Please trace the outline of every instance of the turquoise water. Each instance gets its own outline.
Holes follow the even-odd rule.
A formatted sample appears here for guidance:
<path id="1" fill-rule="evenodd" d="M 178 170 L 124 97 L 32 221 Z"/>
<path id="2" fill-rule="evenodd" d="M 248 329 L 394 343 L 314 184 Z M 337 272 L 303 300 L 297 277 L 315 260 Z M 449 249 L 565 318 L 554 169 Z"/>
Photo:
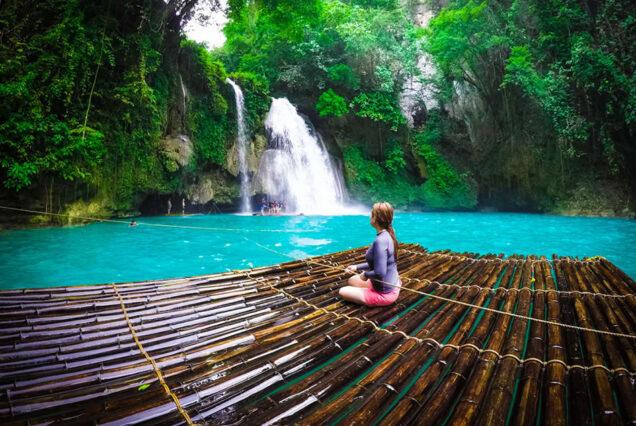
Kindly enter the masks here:
<path id="1" fill-rule="evenodd" d="M 73 227 L 6 231 L 0 231 L 0 288 L 22 288 L 134 281 L 200 275 L 284 262 L 291 259 L 258 247 L 258 243 L 297 258 L 327 253 L 371 244 L 375 234 L 367 216 L 326 216 L 270 217 L 223 215 L 199 216 L 146 217 L 136 219 L 140 223 L 249 229 L 254 232 L 216 231 L 145 226 L 129 227 L 125 224 L 101 223 Z M 445 249 L 461 252 L 551 255 L 555 253 L 566 256 L 605 256 L 632 277 L 636 277 L 636 221 L 623 219 L 570 217 L 501 213 L 398 213 L 393 221 L 399 241 L 417 243 L 432 250 Z M 257 232 L 264 229 L 282 229 L 294 232 Z"/>

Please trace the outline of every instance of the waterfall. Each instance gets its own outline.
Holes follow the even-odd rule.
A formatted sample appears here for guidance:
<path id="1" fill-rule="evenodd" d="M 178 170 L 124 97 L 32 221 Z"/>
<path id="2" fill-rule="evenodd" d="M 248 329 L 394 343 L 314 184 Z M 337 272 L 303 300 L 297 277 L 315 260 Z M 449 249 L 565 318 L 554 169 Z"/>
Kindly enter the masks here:
<path id="1" fill-rule="evenodd" d="M 247 162 L 247 145 L 248 143 L 246 131 L 244 96 L 239 86 L 234 82 L 228 78 L 226 81 L 234 88 L 237 117 L 238 157 L 240 179 L 241 199 L 241 212 L 246 213 L 250 211 L 249 198 L 249 180 Z"/>
<path id="2" fill-rule="evenodd" d="M 285 98 L 273 99 L 265 123 L 266 134 L 268 140 L 266 149 L 261 156 L 257 174 L 254 180 L 257 190 L 267 193 L 272 200 L 286 202 L 287 211 L 308 214 L 327 214 L 342 213 L 345 191 L 340 170 L 333 164 L 318 133 L 298 113 L 295 107 Z"/>
<path id="3" fill-rule="evenodd" d="M 187 111 L 186 102 L 187 93 L 185 85 L 182 78 L 181 74 L 179 74 L 181 88 L 183 101 L 182 109 L 183 115 L 183 121 L 187 120 L 185 119 Z"/>

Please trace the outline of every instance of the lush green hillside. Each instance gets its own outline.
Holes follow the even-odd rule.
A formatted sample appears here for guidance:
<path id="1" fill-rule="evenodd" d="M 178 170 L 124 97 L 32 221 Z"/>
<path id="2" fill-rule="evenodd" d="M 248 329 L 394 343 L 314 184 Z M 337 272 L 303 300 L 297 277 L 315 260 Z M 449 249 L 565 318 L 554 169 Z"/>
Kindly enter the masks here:
<path id="1" fill-rule="evenodd" d="M 436 81 L 443 105 L 462 103 L 461 97 L 474 100 L 473 106 L 461 106 L 462 115 L 469 124 L 472 147 L 467 163 L 480 187 L 480 201 L 511 208 L 535 205 L 538 210 L 628 214 L 636 180 L 633 167 L 636 154 L 633 141 L 636 128 L 636 54 L 634 8 L 631 2 L 612 1 L 597 3 L 593 2 L 528 0 L 509 2 L 456 2 L 441 10 L 424 35 L 424 47 L 434 58 L 439 70 Z"/>
<path id="2" fill-rule="evenodd" d="M 203 176 L 211 176 L 216 202 L 231 203 L 237 195 L 235 179 L 226 169 L 226 156 L 235 132 L 235 114 L 232 89 L 225 84 L 226 72 L 222 63 L 213 60 L 206 49 L 184 39 L 181 33 L 182 20 L 176 14 L 187 17 L 195 3 L 153 1 L 138 3 L 111 0 L 100 2 L 72 1 L 40 1 L 36 8 L 25 8 L 22 2 L 2 2 L 0 15 L 1 51 L 0 172 L 4 187 L 1 198 L 5 204 L 20 205 L 53 212 L 71 211 L 77 214 L 104 216 L 134 214 L 148 197 L 165 203 L 169 194 L 187 197 Z M 189 92 L 185 99 L 182 84 Z"/>
<path id="3" fill-rule="evenodd" d="M 196 1 L 119 1 L 45 0 L 30 8 L 17 1 L 0 2 L 0 181 L 0 203 L 49 211 L 108 216 L 160 212 L 169 197 L 188 199 L 189 209 L 209 210 L 217 202 L 231 208 L 238 195 L 235 140 L 236 118 L 233 90 L 224 81 L 229 74 L 245 91 L 252 142 L 252 164 L 263 149 L 262 122 L 271 96 L 287 96 L 311 119 L 325 138 L 331 154 L 343 160 L 345 176 L 352 197 L 366 202 L 384 198 L 403 208 L 471 209 L 476 207 L 586 214 L 633 215 L 636 101 L 634 8 L 627 2 L 588 3 L 571 1 L 459 2 L 444 4 L 387 0 L 229 1 L 226 46 L 211 52 L 183 37 L 181 28 L 193 15 Z M 409 113 L 399 107 L 405 89 L 421 79 L 436 101 L 428 110 L 421 99 Z M 424 10 L 436 16 L 425 29 L 416 17 Z M 422 54 L 433 65 L 434 75 L 421 74 Z"/>

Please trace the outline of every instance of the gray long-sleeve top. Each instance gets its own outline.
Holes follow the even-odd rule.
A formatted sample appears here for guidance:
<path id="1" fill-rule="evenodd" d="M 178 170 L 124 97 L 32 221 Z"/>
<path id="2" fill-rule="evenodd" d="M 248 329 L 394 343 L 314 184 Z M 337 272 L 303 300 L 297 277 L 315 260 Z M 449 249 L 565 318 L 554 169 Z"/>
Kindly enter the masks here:
<path id="1" fill-rule="evenodd" d="M 371 280 L 374 289 L 379 293 L 388 293 L 395 290 L 396 288 L 379 282 L 381 281 L 397 285 L 399 278 L 394 253 L 394 246 L 392 238 L 388 231 L 384 230 L 377 234 L 376 238 L 365 254 L 366 263 L 356 265 L 356 270 L 365 269 L 365 276 Z"/>

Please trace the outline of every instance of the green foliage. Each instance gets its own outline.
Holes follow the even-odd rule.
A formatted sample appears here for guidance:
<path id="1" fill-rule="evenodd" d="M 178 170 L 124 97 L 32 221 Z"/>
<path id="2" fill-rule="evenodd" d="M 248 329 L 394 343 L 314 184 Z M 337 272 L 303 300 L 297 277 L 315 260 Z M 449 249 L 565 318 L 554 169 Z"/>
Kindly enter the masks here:
<path id="1" fill-rule="evenodd" d="M 337 64 L 326 68 L 327 74 L 329 78 L 334 82 L 338 82 L 343 87 L 355 90 L 359 90 L 360 84 L 358 77 L 354 72 L 351 67 L 345 64 Z"/>
<path id="2" fill-rule="evenodd" d="M 404 124 L 406 121 L 402 115 L 401 111 L 393 94 L 376 92 L 370 93 L 363 93 L 356 97 L 349 106 L 355 109 L 357 115 L 361 117 L 369 118 L 376 122 L 381 121 L 389 125 L 392 131 L 397 131 L 399 125 Z"/>
<path id="3" fill-rule="evenodd" d="M 448 7 L 443 9 L 438 16 L 430 21 L 429 28 L 425 33 L 425 46 L 427 51 L 432 54 L 439 69 L 443 74 L 460 81 L 470 79 L 479 64 L 480 55 L 484 54 L 496 41 L 496 27 L 491 26 L 487 20 L 483 18 L 487 3 L 476 4 L 471 0 L 465 4 L 455 3 Z"/>
<path id="4" fill-rule="evenodd" d="M 359 6 L 366 7 L 384 8 L 389 9 L 395 9 L 400 7 L 400 3 L 396 0 L 352 0 L 351 3 Z"/>
<path id="5" fill-rule="evenodd" d="M 636 107 L 635 87 L 636 79 L 636 21 L 627 3 L 614 1 L 591 5 L 573 0 L 557 0 L 550 2 L 535 0 L 515 1 L 511 3 L 489 2 L 478 3 L 463 0 L 450 3 L 430 23 L 429 29 L 424 32 L 423 46 L 432 55 L 439 73 L 434 79 L 442 102 L 454 101 L 458 97 L 478 97 L 483 107 L 479 124 L 472 122 L 477 151 L 499 153 L 478 166 L 484 180 L 512 182 L 519 179 L 518 171 L 505 165 L 522 154 L 533 156 L 527 161 L 540 166 L 531 192 L 541 185 L 553 186 L 553 182 L 561 182 L 561 192 L 578 181 L 575 177 L 592 173 L 628 180 L 634 176 L 627 165 L 636 160 L 632 146 Z M 556 158 L 558 162 L 544 160 Z M 523 180 L 531 182 L 526 175 Z"/>
<path id="6" fill-rule="evenodd" d="M 229 136 L 232 128 L 227 117 L 228 104 L 221 92 L 221 88 L 225 88 L 227 75 L 222 63 L 214 60 L 211 54 L 201 45 L 189 40 L 183 40 L 181 44 L 181 57 L 185 67 L 189 71 L 187 77 L 187 86 L 196 90 L 196 95 L 191 97 L 187 111 L 187 127 L 191 130 L 192 141 L 195 147 L 195 158 L 191 165 L 192 169 L 203 168 L 208 164 L 224 165 L 230 140 Z M 263 84 L 249 74 L 238 75 L 241 81 L 251 88 L 259 87 Z"/>
<path id="7" fill-rule="evenodd" d="M 242 89 L 251 91 L 256 92 L 260 94 L 266 94 L 269 92 L 269 88 L 268 81 L 263 77 L 259 75 L 253 73 L 245 72 L 235 72 L 231 73 L 230 77 L 240 85 Z"/>
<path id="8" fill-rule="evenodd" d="M 385 66 L 379 65 L 376 68 L 375 73 L 378 81 L 379 91 L 389 93 L 395 92 L 395 83 L 393 77 L 391 69 Z"/>
<path id="9" fill-rule="evenodd" d="M 266 2 L 232 2 L 229 22 L 224 31 L 227 37 L 224 59 L 230 69 L 259 75 L 268 80 L 272 90 L 298 94 L 308 98 L 313 105 L 325 105 L 324 114 L 340 116 L 348 113 L 345 105 L 331 95 L 335 89 L 341 98 L 352 99 L 364 94 L 360 102 L 382 104 L 375 107 L 386 110 L 372 111 L 372 104 L 362 116 L 373 116 L 381 125 L 396 128 L 405 121 L 392 109 L 407 75 L 415 73 L 417 56 L 413 28 L 404 11 L 393 1 L 346 2 L 335 0 L 315 0 L 299 3 L 288 0 L 276 2 L 274 6 Z M 375 92 L 386 94 L 384 99 L 376 99 Z"/>
<path id="10" fill-rule="evenodd" d="M 406 162 L 404 158 L 404 153 L 397 140 L 394 139 L 389 142 L 389 146 L 387 152 L 387 157 L 385 163 L 385 168 L 395 175 L 406 167 Z"/>
<path id="11" fill-rule="evenodd" d="M 448 162 L 444 160 L 440 154 L 431 146 L 425 143 L 420 143 L 418 135 L 414 137 L 419 144 L 419 155 L 425 160 L 427 169 L 429 176 L 428 181 L 432 187 L 443 193 L 448 193 L 450 189 L 462 183 L 458 175 L 452 168 Z"/>
<path id="12" fill-rule="evenodd" d="M 47 0 L 25 8 L 23 2 L 7 1 L 0 9 L 0 29 L 3 39 L 0 49 L 0 91 L 3 101 L 0 105 L 0 175 L 5 186 L 16 189 L 47 187 L 47 203 L 50 208 L 54 200 L 60 209 L 82 197 L 98 197 L 105 212 L 128 212 L 134 208 L 140 194 L 152 191 L 170 191 L 175 189 L 175 180 L 164 172 L 159 140 L 167 119 L 170 102 L 170 83 L 179 77 L 171 74 L 162 50 L 165 46 L 162 32 L 152 31 L 161 26 L 162 14 L 154 13 L 151 3 L 136 5 L 116 0 L 91 4 L 78 0 Z M 210 74 L 222 72 L 218 64 L 208 62 L 206 71 Z M 81 180 L 84 185 L 64 186 L 65 180 Z M 216 112 L 223 112 L 224 101 L 216 97 Z M 94 189 L 78 191 L 77 187 Z"/>
<path id="13" fill-rule="evenodd" d="M 435 149 L 430 143 L 438 137 L 439 128 L 431 125 L 431 129 L 414 135 L 414 139 L 417 147 L 419 156 L 425 161 L 428 177 L 425 183 L 421 185 L 421 195 L 426 206 L 432 208 L 472 208 L 477 204 L 476 195 L 460 178 L 456 171 L 451 166 Z"/>
<path id="14" fill-rule="evenodd" d="M 197 157 L 202 166 L 207 161 L 220 165 L 224 163 L 229 145 L 228 134 L 230 130 L 230 124 L 225 116 L 219 116 L 215 114 L 214 99 L 197 98 L 191 102 L 188 114 L 188 126 L 192 132 L 192 139 L 195 144 Z"/>
<path id="15" fill-rule="evenodd" d="M 97 129 L 81 126 L 82 121 L 81 110 L 74 104 L 78 85 L 88 84 L 98 57 L 95 41 L 90 31 L 83 27 L 77 3 L 72 1 L 67 7 L 64 3 L 49 2 L 49 11 L 38 8 L 25 8 L 20 4 L 10 2 L 0 10 L 0 33 L 4 34 L 0 50 L 0 94 L 2 98 L 0 105 L 0 163 L 5 187 L 17 190 L 30 185 L 40 176 L 59 176 L 66 180 L 89 177 L 92 167 L 102 161 L 104 134 Z M 24 25 L 40 25 L 41 30 L 34 34 L 24 32 Z M 58 14 L 57 20 L 53 22 L 46 16 L 48 11 Z M 14 27 L 9 31 L 8 22 Z"/>
<path id="16" fill-rule="evenodd" d="M 366 159 L 362 147 L 358 145 L 354 145 L 344 149 L 344 154 L 345 176 L 350 193 L 360 200 L 367 202 L 388 201 L 397 208 L 404 208 L 417 200 L 418 187 L 413 185 L 401 178 L 389 173 L 377 163 Z"/>
<path id="17" fill-rule="evenodd" d="M 382 168 L 376 163 L 365 159 L 362 147 L 355 145 L 346 149 L 343 154 L 345 165 L 345 171 L 348 182 L 365 184 L 371 186 L 382 184 L 384 180 L 384 174 Z"/>
<path id="18" fill-rule="evenodd" d="M 318 26 L 322 8 L 322 1 L 311 0 L 300 2 L 285 1 L 269 2 L 250 2 L 246 4 L 239 2 L 230 2 L 229 21 L 224 30 L 227 39 L 224 49 L 227 53 L 227 63 L 233 70 L 252 73 L 263 77 L 271 82 L 277 82 L 282 78 L 293 84 L 302 84 L 301 80 L 297 81 L 293 77 L 300 75 L 295 72 L 299 67 L 297 59 L 308 56 L 316 49 L 312 43 L 306 43 L 306 35 Z"/>
<path id="19" fill-rule="evenodd" d="M 338 117 L 348 112 L 346 100 L 342 97 L 337 95 L 331 88 L 327 91 L 323 92 L 319 98 L 317 103 L 316 108 L 320 116 L 334 115 Z"/>
<path id="20" fill-rule="evenodd" d="M 182 40 L 181 45 L 182 54 L 194 56 L 199 66 L 198 73 L 201 79 L 206 81 L 209 91 L 215 94 L 219 92 L 221 85 L 223 85 L 227 76 L 224 66 L 220 61 L 215 61 L 212 56 L 207 50 L 205 46 L 190 40 Z M 224 110 L 220 103 L 218 114 L 224 114 L 227 109 L 227 103 Z M 216 102 L 221 102 L 217 100 Z"/>
<path id="21" fill-rule="evenodd" d="M 428 145 L 434 147 L 441 141 L 442 135 L 442 125 L 443 119 L 440 114 L 440 109 L 432 109 L 427 112 L 429 116 L 424 132 L 418 133 L 417 138 L 419 146 L 424 145 Z"/>
<path id="22" fill-rule="evenodd" d="M 364 151 L 360 145 L 349 146 L 344 151 L 345 176 L 350 192 L 359 199 L 366 202 L 374 202 L 382 200 L 388 201 L 398 208 L 404 208 L 414 205 L 420 205 L 430 208 L 472 208 L 475 204 L 474 195 L 470 200 L 470 194 L 463 189 L 459 190 L 460 186 L 444 193 L 445 188 L 439 189 L 436 185 L 445 177 L 441 173 L 429 183 L 422 185 L 412 182 L 396 174 L 405 164 L 398 144 L 393 142 L 384 168 L 377 163 L 369 160 L 365 157 Z"/>
<path id="23" fill-rule="evenodd" d="M 506 61 L 506 65 L 505 69 L 506 73 L 503 81 L 502 86 L 512 83 L 524 88 L 528 92 L 540 97 L 544 92 L 542 85 L 542 81 L 536 73 L 532 65 L 532 55 L 526 46 L 513 46 L 510 55 Z"/>
<path id="24" fill-rule="evenodd" d="M 90 169 L 99 163 L 104 152 L 103 141 L 103 134 L 93 129 L 86 129 L 85 136 L 81 136 L 83 128 L 69 129 L 66 123 L 59 121 L 55 115 L 50 114 L 46 116 L 38 114 L 32 114 L 26 117 L 19 114 L 11 114 L 8 120 L 0 125 L 0 166 L 6 170 L 7 177 L 5 181 L 5 186 L 17 190 L 30 185 L 34 176 L 44 173 L 53 174 L 59 174 L 64 180 L 73 180 L 77 178 L 87 178 L 90 174 Z"/>

